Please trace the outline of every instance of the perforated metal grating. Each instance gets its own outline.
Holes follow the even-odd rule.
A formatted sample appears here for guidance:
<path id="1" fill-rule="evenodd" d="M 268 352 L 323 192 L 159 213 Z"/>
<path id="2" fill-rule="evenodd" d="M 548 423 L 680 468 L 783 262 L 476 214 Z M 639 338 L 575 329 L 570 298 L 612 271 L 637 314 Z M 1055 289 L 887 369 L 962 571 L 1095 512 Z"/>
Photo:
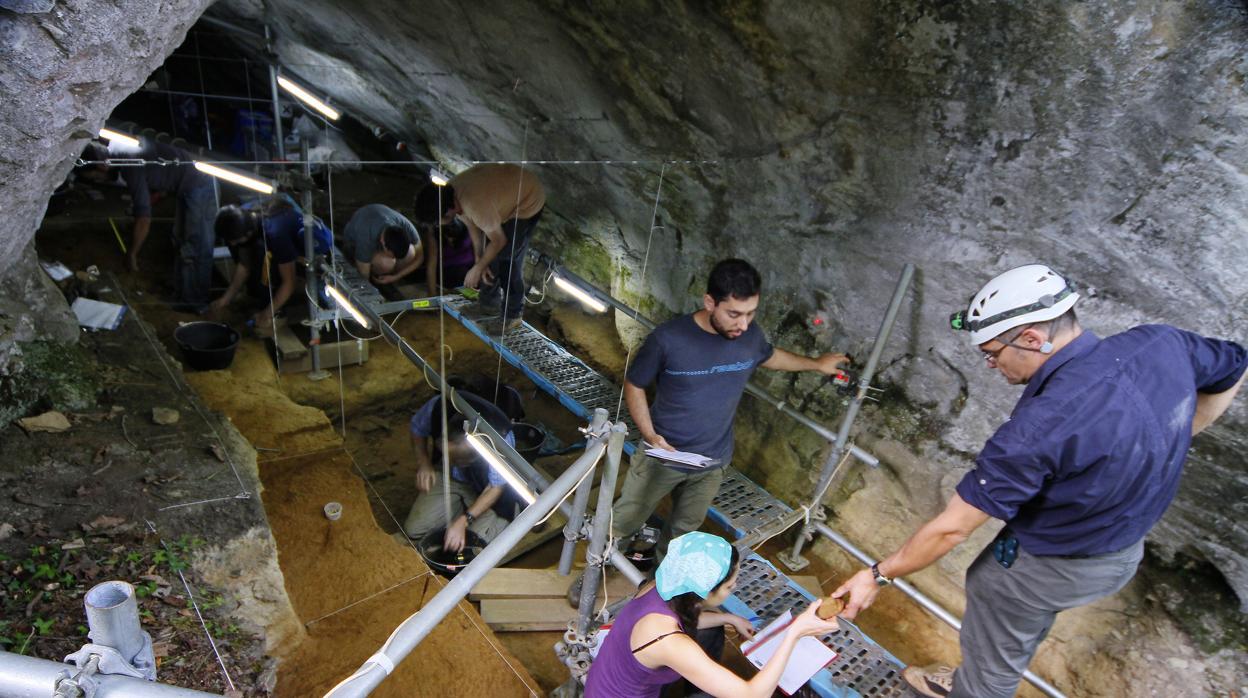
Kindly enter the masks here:
<path id="1" fill-rule="evenodd" d="M 837 658 L 811 681 L 816 692 L 824 696 L 846 696 L 842 688 L 847 688 L 866 698 L 908 697 L 912 695 L 901 677 L 902 664 L 850 623 L 841 619 L 842 630 L 818 638 L 838 653 Z M 736 601 L 745 605 L 766 624 L 788 609 L 795 615 L 803 611 L 814 598 L 796 586 L 767 561 L 755 554 L 742 560 L 736 589 L 733 595 Z"/>
<path id="2" fill-rule="evenodd" d="M 729 468 L 725 470 L 724 479 L 717 494 L 712 503 L 712 509 L 718 522 L 734 531 L 735 537 L 740 538 L 752 530 L 777 519 L 781 515 L 788 512 L 792 509 L 749 479 L 733 469 Z"/>

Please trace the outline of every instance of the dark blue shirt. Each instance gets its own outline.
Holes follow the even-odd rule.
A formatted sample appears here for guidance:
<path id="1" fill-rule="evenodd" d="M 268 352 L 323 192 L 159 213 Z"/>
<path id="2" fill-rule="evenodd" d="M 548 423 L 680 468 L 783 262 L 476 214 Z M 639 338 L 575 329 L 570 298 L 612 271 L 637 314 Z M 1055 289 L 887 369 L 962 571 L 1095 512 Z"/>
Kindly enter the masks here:
<path id="1" fill-rule="evenodd" d="M 1197 393 L 1218 393 L 1233 387 L 1248 363 L 1244 348 L 1232 342 L 1211 339 L 1168 326 L 1146 324 L 1102 340 L 1086 331 L 1046 361 L 1029 382 L 1008 421 L 991 437 L 977 458 L 976 466 L 955 488 L 963 500 L 989 515 L 1006 521 L 1023 548 L 1036 555 L 1093 555 L 1121 550 L 1141 539 L 1161 517 L 1175 495 L 1190 441 Z"/>
<path id="2" fill-rule="evenodd" d="M 259 265 L 255 258 L 267 250 L 271 255 L 273 264 L 284 264 L 293 262 L 305 253 L 304 230 L 304 215 L 302 209 L 287 196 L 283 195 L 273 200 L 261 199 L 247 202 L 242 205 L 243 210 L 260 210 L 262 215 L 261 224 L 264 236 L 263 243 L 258 238 L 250 244 L 250 248 L 245 250 L 240 246 L 231 246 L 231 252 L 236 261 L 250 267 Z M 316 254 L 327 255 L 332 247 L 332 231 L 318 218 L 314 218 L 315 224 L 313 247 Z"/>
<path id="3" fill-rule="evenodd" d="M 451 478 L 469 485 L 479 494 L 488 487 L 495 486 L 504 487 L 503 493 L 491 508 L 498 514 L 508 520 L 512 520 L 518 511 L 522 511 L 527 504 L 483 458 L 475 454 L 469 462 L 451 464 Z M 410 434 L 414 437 L 434 439 L 433 448 L 433 464 L 436 470 L 441 467 L 441 396 L 437 395 L 426 402 L 412 417 L 409 424 Z M 484 398 L 465 391 L 458 393 L 502 435 L 507 443 L 514 447 L 515 440 L 510 421 L 502 410 Z M 453 411 L 449 415 L 449 419 L 464 419 Z M 466 501 L 465 508 L 472 503 Z"/>
<path id="4" fill-rule="evenodd" d="M 733 422 L 737 406 L 745 387 L 756 367 L 771 357 L 774 349 L 755 322 L 742 335 L 732 340 L 704 331 L 690 315 L 683 315 L 656 327 L 647 338 L 635 357 L 627 374 L 628 381 L 639 388 L 656 384 L 656 399 L 650 409 L 654 430 L 676 449 L 700 454 L 727 463 L 733 452 Z"/>

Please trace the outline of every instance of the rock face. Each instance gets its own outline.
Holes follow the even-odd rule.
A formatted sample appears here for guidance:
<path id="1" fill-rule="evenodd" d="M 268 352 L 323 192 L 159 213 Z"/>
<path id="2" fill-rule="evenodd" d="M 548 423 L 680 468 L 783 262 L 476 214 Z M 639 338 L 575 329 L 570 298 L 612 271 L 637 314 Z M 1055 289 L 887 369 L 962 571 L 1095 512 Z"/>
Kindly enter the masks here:
<path id="1" fill-rule="evenodd" d="M 139 1 L 64 0 L 54 3 L 19 2 L 14 9 L 33 14 L 0 13 L 0 92 L 4 97 L 0 110 L 0 249 L 0 282 L 7 291 L 20 286 L 22 295 L 4 294 L 4 322 L 7 328 L 25 326 L 31 331 L 0 334 L 0 372 L 7 366 L 14 341 L 29 341 L 34 338 L 73 340 L 77 329 L 61 294 L 47 284 L 28 245 L 42 219 L 51 191 L 64 180 L 85 144 L 121 100 L 136 90 L 178 44 L 211 0 L 163 0 L 158 7 Z"/>
<path id="2" fill-rule="evenodd" d="M 865 355 L 901 265 L 909 260 L 920 268 L 884 364 L 894 403 L 864 414 L 863 430 L 902 441 L 916 456 L 890 465 L 909 491 L 948 490 L 1017 398 L 944 321 L 984 280 L 1011 266 L 1040 260 L 1054 265 L 1085 288 L 1084 325 L 1104 336 L 1141 322 L 1168 322 L 1211 335 L 1241 339 L 1248 315 L 1248 281 L 1241 269 L 1248 242 L 1248 96 L 1248 16 L 1241 2 L 1049 3 L 766 3 L 727 0 L 706 5 L 609 3 L 423 3 L 418 13 L 399 2 L 272 1 L 266 5 L 281 59 L 350 111 L 428 148 L 453 167 L 477 160 L 532 160 L 552 195 L 538 245 L 558 252 L 571 267 L 659 317 L 693 307 L 711 261 L 732 254 L 752 259 L 766 277 L 760 320 L 779 344 L 812 352 L 831 345 Z M 1169 551 L 1184 549 L 1215 562 L 1248 601 L 1245 400 L 1241 399 L 1220 427 L 1199 438 L 1179 502 L 1153 537 Z M 819 443 L 799 434 L 788 449 L 757 448 L 745 469 L 794 501 L 807 493 Z M 807 379 L 763 377 L 795 401 L 831 419 L 838 407 Z M 261 19 L 255 2 L 227 0 L 215 8 L 242 23 Z M 907 526 L 933 514 L 943 497 L 921 497 L 909 506 Z"/>

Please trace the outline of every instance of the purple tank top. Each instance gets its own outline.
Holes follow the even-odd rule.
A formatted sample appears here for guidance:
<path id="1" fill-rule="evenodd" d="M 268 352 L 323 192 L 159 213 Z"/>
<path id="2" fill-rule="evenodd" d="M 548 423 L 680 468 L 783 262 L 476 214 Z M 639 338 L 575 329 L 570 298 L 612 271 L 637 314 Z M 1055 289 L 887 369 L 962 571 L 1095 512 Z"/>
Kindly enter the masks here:
<path id="1" fill-rule="evenodd" d="M 466 234 L 461 237 L 458 245 L 447 244 L 442 252 L 443 256 L 442 264 L 447 267 L 466 266 L 472 266 L 475 261 L 475 256 L 470 237 Z"/>
<path id="2" fill-rule="evenodd" d="M 632 631 L 638 620 L 647 615 L 657 613 L 673 617 L 679 625 L 679 618 L 660 597 L 654 587 L 646 593 L 630 602 L 620 611 L 588 673 L 585 689 L 585 698 L 658 698 L 663 686 L 679 679 L 681 675 L 671 668 L 651 669 L 640 663 L 632 653 L 630 644 Z"/>

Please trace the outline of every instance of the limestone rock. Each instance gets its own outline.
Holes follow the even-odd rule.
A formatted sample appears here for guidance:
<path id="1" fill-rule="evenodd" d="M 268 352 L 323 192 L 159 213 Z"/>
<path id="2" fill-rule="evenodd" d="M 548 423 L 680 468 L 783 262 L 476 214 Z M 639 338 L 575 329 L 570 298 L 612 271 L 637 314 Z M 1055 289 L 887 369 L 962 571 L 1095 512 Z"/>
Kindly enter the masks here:
<path id="1" fill-rule="evenodd" d="M 154 407 L 152 410 L 152 419 L 155 424 L 166 426 L 178 423 L 180 419 L 180 413 L 174 409 L 162 407 Z"/>
<path id="2" fill-rule="evenodd" d="M 19 426 L 28 433 L 45 432 L 60 432 L 68 430 L 71 426 L 67 417 L 59 411 L 49 411 L 36 416 L 18 419 Z"/>

